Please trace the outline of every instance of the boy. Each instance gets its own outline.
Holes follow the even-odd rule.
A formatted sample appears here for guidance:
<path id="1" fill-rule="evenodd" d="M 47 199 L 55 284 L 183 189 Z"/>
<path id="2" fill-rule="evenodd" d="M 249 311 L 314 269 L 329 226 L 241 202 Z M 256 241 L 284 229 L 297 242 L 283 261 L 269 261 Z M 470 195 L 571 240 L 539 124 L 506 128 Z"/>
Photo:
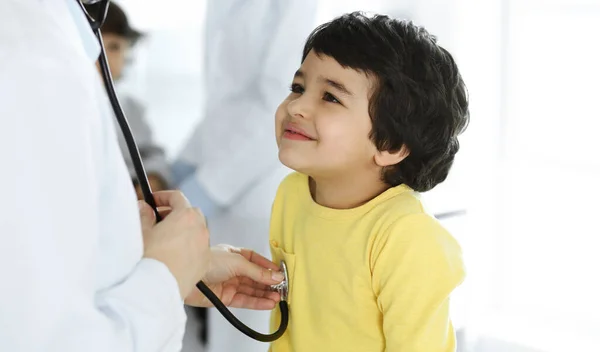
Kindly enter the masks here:
<path id="1" fill-rule="evenodd" d="M 449 295 L 465 278 L 460 247 L 450 234 L 432 217 L 425 212 L 416 193 L 430 190 L 446 178 L 459 146 L 457 139 L 468 123 L 468 105 L 466 89 L 453 59 L 425 29 L 384 16 L 367 17 L 359 13 L 350 13 L 318 27 L 307 40 L 300 69 L 295 73 L 290 94 L 276 111 L 276 133 L 281 163 L 297 171 L 282 182 L 273 205 L 270 236 L 274 261 L 286 261 L 290 278 L 289 302 L 290 324 L 285 335 L 271 345 L 271 351 L 358 351 L 447 352 L 455 350 L 455 336 L 449 317 Z M 272 317 L 273 329 L 279 323 L 280 315 L 277 310 Z"/>

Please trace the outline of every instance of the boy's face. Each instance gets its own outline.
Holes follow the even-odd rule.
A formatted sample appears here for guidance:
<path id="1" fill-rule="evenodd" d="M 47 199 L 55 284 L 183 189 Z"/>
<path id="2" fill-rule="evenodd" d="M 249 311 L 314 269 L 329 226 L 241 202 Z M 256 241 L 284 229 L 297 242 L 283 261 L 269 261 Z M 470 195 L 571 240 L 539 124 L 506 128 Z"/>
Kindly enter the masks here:
<path id="1" fill-rule="evenodd" d="M 108 62 L 113 79 L 117 80 L 121 78 L 123 69 L 125 65 L 127 53 L 130 47 L 130 43 L 128 39 L 124 37 L 111 33 L 103 33 L 102 37 L 104 44 Z"/>
<path id="2" fill-rule="evenodd" d="M 369 114 L 369 100 L 375 81 L 364 73 L 348 68 L 344 68 L 333 58 L 323 55 L 318 56 L 311 50 L 294 77 L 290 95 L 281 103 L 276 113 L 276 136 L 279 149 L 279 158 L 283 164 L 293 169 L 313 177 L 335 178 L 349 172 L 354 174 L 363 171 L 373 171 L 377 166 L 373 160 L 378 151 L 369 136 L 372 126 Z"/>

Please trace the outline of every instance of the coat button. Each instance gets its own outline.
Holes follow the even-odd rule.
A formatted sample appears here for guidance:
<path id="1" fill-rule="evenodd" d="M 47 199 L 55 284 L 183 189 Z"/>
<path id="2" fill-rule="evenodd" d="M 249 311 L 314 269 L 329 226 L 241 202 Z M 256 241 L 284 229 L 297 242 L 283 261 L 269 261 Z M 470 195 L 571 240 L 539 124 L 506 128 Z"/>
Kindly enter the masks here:
<path id="1" fill-rule="evenodd" d="M 272 240 L 271 243 L 273 247 L 278 247 L 278 242 L 274 240 Z"/>

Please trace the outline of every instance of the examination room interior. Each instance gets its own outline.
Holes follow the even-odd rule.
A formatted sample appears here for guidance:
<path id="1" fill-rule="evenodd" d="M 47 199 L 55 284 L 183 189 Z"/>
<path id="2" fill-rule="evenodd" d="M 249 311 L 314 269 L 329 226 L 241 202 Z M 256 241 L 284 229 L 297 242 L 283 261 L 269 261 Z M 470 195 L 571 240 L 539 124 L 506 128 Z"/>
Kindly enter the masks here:
<path id="1" fill-rule="evenodd" d="M 597 38 L 600 33 L 600 0 L 319 0 L 311 28 L 349 11 L 377 12 L 409 19 L 427 28 L 455 57 L 469 92 L 471 118 L 469 127 L 460 139 L 461 148 L 447 182 L 424 194 L 422 198 L 462 245 L 468 278 L 453 294 L 451 314 L 457 332 L 459 352 L 533 352 L 600 351 L 600 285 L 598 281 L 600 233 L 598 200 L 600 196 L 600 150 L 598 102 L 600 95 L 600 48 Z M 147 119 L 157 144 L 163 147 L 170 163 L 176 160 L 198 124 L 204 117 L 205 96 L 210 87 L 204 87 L 204 50 L 206 2 L 195 0 L 119 0 L 132 25 L 145 34 L 133 49 L 123 77 L 118 83 L 119 93 L 134 96 L 145 105 Z M 202 326 L 206 320 L 188 328 L 187 350 L 202 351 L 202 343 L 190 349 L 190 341 L 202 338 Z M 192 313 L 190 325 L 203 314 Z M 299 59 L 301 53 L 290 52 Z"/>

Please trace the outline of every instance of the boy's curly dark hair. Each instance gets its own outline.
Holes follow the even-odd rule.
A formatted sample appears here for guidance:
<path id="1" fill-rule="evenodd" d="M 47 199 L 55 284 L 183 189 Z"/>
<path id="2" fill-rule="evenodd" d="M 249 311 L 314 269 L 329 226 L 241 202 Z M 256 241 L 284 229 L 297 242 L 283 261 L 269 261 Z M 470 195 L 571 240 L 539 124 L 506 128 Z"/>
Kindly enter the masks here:
<path id="1" fill-rule="evenodd" d="M 420 192 L 428 191 L 446 179 L 459 147 L 458 137 L 467 127 L 469 119 L 467 90 L 453 58 L 446 50 L 438 45 L 436 37 L 429 34 L 425 29 L 405 20 L 397 20 L 381 15 L 368 17 L 358 11 L 337 18 L 316 28 L 309 37 L 303 51 L 302 62 L 311 50 L 319 55 L 323 54 L 333 58 L 342 66 L 352 68 L 376 78 L 377 84 L 370 98 L 370 115 L 373 125 L 370 137 L 379 150 L 398 151 L 405 145 L 411 154 L 398 164 L 383 169 L 382 180 L 390 186 L 405 184 Z"/>

